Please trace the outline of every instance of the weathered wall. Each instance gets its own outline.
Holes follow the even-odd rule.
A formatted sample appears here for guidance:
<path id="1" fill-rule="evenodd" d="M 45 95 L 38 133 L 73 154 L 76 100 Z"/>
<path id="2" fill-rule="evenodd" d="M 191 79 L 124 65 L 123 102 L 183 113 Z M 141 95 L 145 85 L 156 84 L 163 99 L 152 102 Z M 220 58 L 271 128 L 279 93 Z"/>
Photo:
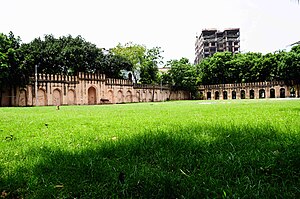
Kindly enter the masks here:
<path id="1" fill-rule="evenodd" d="M 76 76 L 54 75 L 39 74 L 37 80 L 37 86 L 35 80 L 32 79 L 31 84 L 23 88 L 17 90 L 15 96 L 9 97 L 9 93 L 3 93 L 4 95 L 2 99 L 2 106 L 6 106 L 10 105 L 15 106 L 33 106 L 62 105 L 91 105 L 109 103 L 115 104 L 118 103 L 143 102 L 173 100 L 178 100 L 189 99 L 189 93 L 183 91 L 173 92 L 170 91 L 169 87 L 162 86 L 142 85 L 134 85 L 132 81 L 128 80 L 106 78 L 104 74 L 94 74 L 80 73 Z"/>
<path id="2" fill-rule="evenodd" d="M 21 88 L 11 92 L 6 91 L 2 93 L 2 97 L 1 106 L 33 106 L 62 105 L 89 105 L 110 103 L 111 104 L 137 102 L 143 102 L 190 99 L 189 93 L 184 91 L 171 91 L 169 87 L 164 86 L 142 85 L 135 85 L 131 80 L 113 79 L 107 78 L 102 74 L 94 74 L 80 73 L 75 76 L 54 75 L 38 74 L 37 83 L 33 78 L 30 84 L 24 88 Z M 300 96 L 299 89 L 295 89 L 295 93 L 291 93 L 291 87 L 284 84 L 284 82 L 258 82 L 254 83 L 227 84 L 211 85 L 203 85 L 198 88 L 204 100 L 205 99 L 248 99 L 271 98 L 279 98 Z"/>
<path id="3" fill-rule="evenodd" d="M 292 97 L 299 96 L 299 91 L 295 90 L 295 94 L 291 93 L 292 87 L 285 85 L 284 82 L 275 81 L 273 82 L 263 82 L 247 83 L 229 84 L 207 85 L 203 85 L 199 87 L 199 91 L 200 91 L 204 99 L 209 99 L 207 100 L 213 99 L 217 100 L 218 99 L 250 99 L 273 98 L 279 98 Z"/>

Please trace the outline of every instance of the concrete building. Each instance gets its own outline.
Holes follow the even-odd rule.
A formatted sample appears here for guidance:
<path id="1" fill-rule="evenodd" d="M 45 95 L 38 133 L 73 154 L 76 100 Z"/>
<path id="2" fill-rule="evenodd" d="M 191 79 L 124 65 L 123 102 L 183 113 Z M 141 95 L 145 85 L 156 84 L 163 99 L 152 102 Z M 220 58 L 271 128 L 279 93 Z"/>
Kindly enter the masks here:
<path id="1" fill-rule="evenodd" d="M 201 62 L 201 60 L 212 55 L 217 52 L 222 52 L 226 51 L 234 53 L 236 53 L 240 52 L 240 29 L 238 28 L 234 28 L 230 29 L 225 29 L 224 31 L 220 31 L 216 29 L 204 29 L 200 35 L 200 36 L 196 35 L 195 50 L 195 59 L 194 63 L 197 64 Z"/>

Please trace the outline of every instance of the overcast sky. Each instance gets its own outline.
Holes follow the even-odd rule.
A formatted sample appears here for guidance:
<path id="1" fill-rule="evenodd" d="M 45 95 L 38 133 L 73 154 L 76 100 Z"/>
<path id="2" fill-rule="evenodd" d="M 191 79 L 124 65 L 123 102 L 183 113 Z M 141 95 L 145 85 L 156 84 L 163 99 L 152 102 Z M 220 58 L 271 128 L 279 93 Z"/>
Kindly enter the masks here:
<path id="1" fill-rule="evenodd" d="M 266 53 L 286 48 L 290 44 L 300 40 L 300 7 L 295 0 L 0 0 L 1 4 L 0 21 L 0 32 L 7 34 L 12 31 L 16 36 L 20 36 L 23 42 L 27 43 L 38 37 L 42 37 L 46 34 L 52 34 L 56 37 L 70 34 L 74 36 L 80 35 L 88 41 L 95 44 L 99 47 L 110 48 L 116 46 L 119 42 L 123 44 L 130 41 L 139 44 L 144 44 L 148 48 L 159 46 L 164 50 L 165 61 L 185 57 L 189 58 L 192 63 L 194 59 L 194 44 L 196 35 L 201 33 L 201 29 L 214 28 L 221 29 L 228 28 L 240 28 L 241 38 L 241 51 L 246 52 L 250 51 Z"/>

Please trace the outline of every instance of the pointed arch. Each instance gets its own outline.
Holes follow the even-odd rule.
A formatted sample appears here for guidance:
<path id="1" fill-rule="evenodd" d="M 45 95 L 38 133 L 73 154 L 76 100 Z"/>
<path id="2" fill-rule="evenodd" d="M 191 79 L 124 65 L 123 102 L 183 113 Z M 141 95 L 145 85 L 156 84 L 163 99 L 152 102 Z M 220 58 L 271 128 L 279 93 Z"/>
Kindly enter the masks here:
<path id="1" fill-rule="evenodd" d="M 280 91 L 280 98 L 285 98 L 285 88 L 281 88 Z"/>
<path id="2" fill-rule="evenodd" d="M 38 88 L 37 97 L 37 102 L 36 106 L 44 106 L 48 105 L 47 102 L 47 98 L 46 91 L 44 89 L 40 88 L 39 90 Z"/>
<path id="3" fill-rule="evenodd" d="M 128 90 L 126 93 L 126 102 L 132 102 L 132 95 L 131 91 Z"/>
<path id="4" fill-rule="evenodd" d="M 68 105 L 74 105 L 76 101 L 76 95 L 74 90 L 72 89 L 70 89 L 69 91 L 68 89 L 67 98 L 68 102 L 67 100 Z"/>
<path id="5" fill-rule="evenodd" d="M 272 88 L 270 90 L 270 98 L 275 98 L 276 94 L 275 96 L 275 90 L 276 89 Z"/>
<path id="6" fill-rule="evenodd" d="M 241 99 L 245 99 L 246 98 L 246 94 L 245 90 L 241 90 Z"/>
<path id="7" fill-rule="evenodd" d="M 27 91 L 25 89 L 21 89 L 19 95 L 19 100 L 18 105 L 21 106 L 26 106 L 27 104 Z"/>
<path id="8" fill-rule="evenodd" d="M 96 90 L 95 88 L 91 86 L 88 90 L 88 104 L 91 105 L 95 105 L 97 103 Z"/>
<path id="9" fill-rule="evenodd" d="M 52 105 L 59 106 L 61 105 L 61 100 L 62 102 L 61 97 L 61 91 L 58 89 L 54 89 L 52 95 Z"/>
<path id="10" fill-rule="evenodd" d="M 108 99 L 110 103 L 114 103 L 115 99 L 114 101 L 114 95 L 112 90 L 109 90 L 108 93 Z"/>
<path id="11" fill-rule="evenodd" d="M 215 100 L 219 100 L 219 91 L 216 91 L 215 94 Z"/>
<path id="12" fill-rule="evenodd" d="M 117 103 L 123 103 L 123 93 L 120 89 L 117 94 Z"/>

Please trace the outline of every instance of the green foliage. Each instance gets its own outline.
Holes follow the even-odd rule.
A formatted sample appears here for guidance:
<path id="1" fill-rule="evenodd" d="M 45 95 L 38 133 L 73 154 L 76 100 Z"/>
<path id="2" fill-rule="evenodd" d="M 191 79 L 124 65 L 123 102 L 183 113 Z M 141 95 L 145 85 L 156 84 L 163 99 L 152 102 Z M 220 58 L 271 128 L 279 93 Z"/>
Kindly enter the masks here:
<path id="1" fill-rule="evenodd" d="M 169 82 L 174 90 L 185 90 L 190 91 L 192 95 L 196 95 L 195 94 L 197 90 L 197 84 L 196 67 L 191 64 L 190 64 L 188 59 L 186 58 L 182 58 L 179 60 L 172 60 L 167 63 L 167 66 L 171 68 L 168 72 L 169 75 L 164 77 L 169 80 Z"/>
<path id="2" fill-rule="evenodd" d="M 137 83 L 138 80 L 137 75 L 140 71 L 141 65 L 143 65 L 145 52 L 146 52 L 146 47 L 142 45 L 134 44 L 131 41 L 130 43 L 126 43 L 124 46 L 119 43 L 117 46 L 109 50 L 114 54 L 127 59 L 128 59 L 132 66 L 133 67 L 129 70 L 133 72 L 133 76 L 136 83 Z"/>
<path id="3" fill-rule="evenodd" d="M 90 43 L 85 41 L 80 35 L 74 38 L 70 35 L 66 37 L 64 36 L 57 39 L 50 35 L 46 35 L 43 40 L 40 38 L 35 39 L 28 44 L 23 44 L 21 47 L 24 57 L 24 61 L 23 63 L 24 67 L 28 69 L 30 74 L 34 74 L 34 70 L 35 64 L 39 66 L 39 73 L 58 74 L 75 74 L 78 72 L 91 72 L 100 71 L 104 69 L 102 64 L 104 57 L 102 50 L 96 47 L 96 45 Z"/>
<path id="4" fill-rule="evenodd" d="M 38 66 L 38 73 L 59 74 L 68 74 L 73 75 L 79 72 L 98 72 L 106 74 L 109 77 L 120 78 L 120 70 L 127 70 L 132 68 L 132 64 L 125 58 L 114 54 L 110 51 L 98 48 L 93 44 L 84 40 L 81 36 L 73 37 L 69 35 L 56 38 L 52 35 L 45 35 L 43 39 L 39 38 L 34 39 L 32 42 L 21 44 L 20 38 L 15 38 L 11 32 L 8 36 L 1 34 L 0 37 L 0 73 L 0 83 L 3 84 L 20 86 L 25 84 L 28 82 L 29 76 L 33 76 L 35 71 L 35 66 Z"/>
<path id="5" fill-rule="evenodd" d="M 8 35 L 0 34 L 0 89 L 7 88 L 13 89 L 14 87 L 26 85 L 29 81 L 29 77 L 34 75 L 34 69 L 37 64 L 39 73 L 62 74 L 75 74 L 79 72 L 97 72 L 106 74 L 107 77 L 117 78 L 121 78 L 121 70 L 132 71 L 133 76 L 136 83 L 154 84 L 159 83 L 170 84 L 174 90 L 185 90 L 190 91 L 193 96 L 197 95 L 197 85 L 202 84 L 217 84 L 283 80 L 289 85 L 293 85 L 296 89 L 300 90 L 300 45 L 293 47 L 290 52 L 280 51 L 263 55 L 259 53 L 250 52 L 242 54 L 233 54 L 228 52 L 216 53 L 211 57 L 203 60 L 200 64 L 193 66 L 184 58 L 177 60 L 172 60 L 167 63 L 167 67 L 172 67 L 169 72 L 162 74 L 158 74 L 158 66 L 162 64 L 161 48 L 157 47 L 149 49 L 142 45 L 127 43 L 124 45 L 119 44 L 114 48 L 108 50 L 97 48 L 96 45 L 86 41 L 80 36 L 74 38 L 70 35 L 56 38 L 52 35 L 45 35 L 44 39 L 38 38 L 29 43 L 21 44 L 21 38 L 15 37 L 11 31 Z"/>
<path id="6" fill-rule="evenodd" d="M 23 69 L 21 63 L 21 55 L 20 48 L 21 40 L 19 37 L 15 37 L 13 33 L 11 31 L 8 36 L 1 33 L 0 34 L 0 105 L 1 107 L 2 95 L 2 89 L 8 89 L 10 93 L 17 86 L 24 86 L 27 82 L 27 80 L 26 73 L 23 73 Z"/>
<path id="7" fill-rule="evenodd" d="M 0 68 L 1 82 L 4 83 L 3 78 L 7 80 L 11 80 L 12 76 L 16 73 L 18 73 L 19 67 L 18 68 L 19 60 L 19 56 L 18 52 L 21 40 L 19 39 L 21 38 L 15 38 L 15 37 L 11 31 L 8 36 L 1 33 L 0 34 Z M 7 82 L 7 84 L 11 84 L 13 82 Z"/>
<path id="8" fill-rule="evenodd" d="M 151 84 L 158 83 L 159 81 L 158 69 L 158 65 L 163 63 L 161 53 L 163 52 L 160 47 L 154 47 L 156 48 L 148 49 L 147 49 L 145 54 L 143 64 L 141 65 L 140 72 L 140 78 L 141 78 L 140 82 L 146 84 Z"/>
<path id="9" fill-rule="evenodd" d="M 300 84 L 300 52 L 295 51 L 291 51 L 291 52 L 285 54 L 284 58 L 280 65 L 279 66 L 279 71 L 281 78 L 287 82 L 289 84 Z"/>
<path id="10" fill-rule="evenodd" d="M 265 81 L 283 80 L 290 83 L 295 85 L 299 84 L 299 65 L 300 45 L 291 48 L 293 49 L 289 52 L 279 51 L 263 55 L 260 53 L 256 53 L 250 52 L 242 54 L 233 54 L 228 52 L 216 53 L 211 57 L 205 59 L 200 63 L 196 66 L 199 83 L 204 84 L 214 84 L 237 83 Z"/>
<path id="11" fill-rule="evenodd" d="M 150 84 L 157 83 L 158 79 L 158 64 L 161 64 L 162 62 L 163 57 L 161 55 L 162 51 L 160 47 L 156 47 L 149 49 L 142 45 L 134 44 L 131 41 L 130 43 L 126 43 L 124 46 L 120 44 L 110 50 L 113 54 L 128 59 L 132 66 L 133 67 L 129 69 L 130 72 L 131 70 L 136 84 L 137 82 L 144 83 Z"/>
<path id="12" fill-rule="evenodd" d="M 287 100 L 283 101 L 273 100 L 241 100 L 226 102 L 190 101 L 99 106 L 64 106 L 57 112 L 54 107 L 13 108 L 0 108 L 0 191 L 7 194 L 7 198 L 146 198 L 219 198 L 223 197 L 234 198 L 295 198 L 299 197 L 300 118 L 300 105 L 298 100 Z"/>
<path id="13" fill-rule="evenodd" d="M 105 52 L 104 59 L 102 63 L 102 69 L 98 71 L 104 74 L 108 77 L 117 78 L 122 78 L 121 71 L 126 70 L 128 71 L 132 69 L 133 66 L 131 62 L 126 58 L 119 55 L 116 55 L 109 50 Z"/>

